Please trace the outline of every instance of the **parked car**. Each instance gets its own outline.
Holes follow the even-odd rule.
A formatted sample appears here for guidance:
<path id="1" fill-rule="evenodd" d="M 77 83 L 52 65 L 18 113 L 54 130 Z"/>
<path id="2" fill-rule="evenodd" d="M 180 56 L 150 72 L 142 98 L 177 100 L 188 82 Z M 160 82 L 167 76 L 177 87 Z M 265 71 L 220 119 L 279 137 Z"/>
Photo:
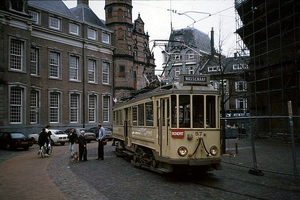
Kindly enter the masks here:
<path id="1" fill-rule="evenodd" d="M 24 148 L 22 149 L 27 150 L 33 145 L 33 141 L 28 137 L 23 134 L 24 133 L 18 132 L 0 132 L 0 148 L 6 149 L 9 150 L 14 150 L 20 148 Z"/>
<path id="2" fill-rule="evenodd" d="M 63 132 L 62 130 L 53 129 L 49 130 L 51 131 L 51 144 L 54 145 L 56 143 L 61 143 L 59 144 L 64 145 L 67 141 L 68 143 L 68 135 Z M 37 143 L 38 141 L 39 136 L 40 132 L 39 133 L 33 134 L 29 134 L 28 137 L 32 139 L 33 142 Z"/>
<path id="3" fill-rule="evenodd" d="M 76 141 L 74 142 L 78 142 L 77 140 L 80 135 L 82 130 L 85 131 L 85 138 L 87 142 L 88 143 L 89 143 L 94 140 L 96 140 L 96 134 L 84 128 L 74 128 L 77 135 Z M 69 134 L 71 129 L 72 128 L 69 128 L 65 130 L 64 133 Z"/>
<path id="4" fill-rule="evenodd" d="M 109 141 L 113 140 L 112 135 L 112 130 L 108 128 L 104 127 L 105 131 L 105 139 Z M 87 130 L 90 130 L 88 131 L 95 133 L 97 136 L 98 134 L 98 127 L 93 127 Z"/>

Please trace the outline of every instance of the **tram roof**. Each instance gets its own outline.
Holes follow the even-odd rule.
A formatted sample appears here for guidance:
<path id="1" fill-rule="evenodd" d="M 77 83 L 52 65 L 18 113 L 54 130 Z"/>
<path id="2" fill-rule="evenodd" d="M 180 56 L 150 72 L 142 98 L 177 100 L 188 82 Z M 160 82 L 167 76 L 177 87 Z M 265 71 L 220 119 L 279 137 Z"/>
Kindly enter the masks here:
<path id="1" fill-rule="evenodd" d="M 175 82 L 172 84 L 164 85 L 156 88 L 154 89 L 147 89 L 145 88 L 134 92 L 130 98 L 129 96 L 126 100 L 119 102 L 117 102 L 117 106 L 121 105 L 124 103 L 134 102 L 141 101 L 144 99 L 170 94 L 206 94 L 215 95 L 219 94 L 219 91 L 213 88 L 214 87 L 210 84 L 203 86 L 205 85 L 184 85 L 183 83 Z"/>

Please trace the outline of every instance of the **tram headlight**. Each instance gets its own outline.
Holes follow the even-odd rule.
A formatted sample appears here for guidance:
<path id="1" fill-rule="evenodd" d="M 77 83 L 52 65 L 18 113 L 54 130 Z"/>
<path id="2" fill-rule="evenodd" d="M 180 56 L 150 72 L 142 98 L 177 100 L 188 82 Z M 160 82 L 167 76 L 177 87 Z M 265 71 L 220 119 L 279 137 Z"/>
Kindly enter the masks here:
<path id="1" fill-rule="evenodd" d="M 179 156 L 183 157 L 187 155 L 188 153 L 188 151 L 186 147 L 182 146 L 178 148 L 178 152 L 177 150 Z"/>
<path id="2" fill-rule="evenodd" d="M 218 151 L 218 150 L 217 146 L 212 146 L 210 149 L 210 154 L 214 156 L 217 155 Z"/>

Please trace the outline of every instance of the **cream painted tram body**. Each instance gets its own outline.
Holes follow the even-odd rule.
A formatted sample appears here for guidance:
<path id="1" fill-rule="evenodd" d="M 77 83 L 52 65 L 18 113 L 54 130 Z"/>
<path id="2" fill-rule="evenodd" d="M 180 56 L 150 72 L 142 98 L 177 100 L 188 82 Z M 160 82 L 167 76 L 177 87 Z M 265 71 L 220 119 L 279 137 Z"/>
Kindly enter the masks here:
<path id="1" fill-rule="evenodd" d="M 220 127 L 219 92 L 213 88 L 209 82 L 209 77 L 200 75 L 181 75 L 180 82 L 170 85 L 166 85 L 146 93 L 141 94 L 125 102 L 116 103 L 113 112 L 114 119 L 112 136 L 116 142 L 116 153 L 120 156 L 124 155 L 130 158 L 132 164 L 150 169 L 154 171 L 165 173 L 177 171 L 191 171 L 201 172 L 216 169 L 221 169 L 220 160 Z"/>

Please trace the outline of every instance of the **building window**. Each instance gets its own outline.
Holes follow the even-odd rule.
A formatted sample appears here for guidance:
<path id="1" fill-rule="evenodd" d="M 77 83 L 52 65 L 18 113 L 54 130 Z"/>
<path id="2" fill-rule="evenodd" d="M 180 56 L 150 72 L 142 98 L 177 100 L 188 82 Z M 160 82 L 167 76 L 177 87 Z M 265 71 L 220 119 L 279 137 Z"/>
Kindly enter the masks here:
<path id="1" fill-rule="evenodd" d="M 94 29 L 88 28 L 88 37 L 89 39 L 96 40 L 96 31 Z"/>
<path id="2" fill-rule="evenodd" d="M 241 70 L 248 69 L 248 65 L 244 64 L 233 64 L 233 70 Z"/>
<path id="3" fill-rule="evenodd" d="M 110 102 L 110 96 L 103 96 L 103 100 L 102 103 L 103 101 L 102 110 L 102 118 L 104 122 L 109 122 L 109 118 Z"/>
<path id="4" fill-rule="evenodd" d="M 79 35 L 79 26 L 77 24 L 71 23 L 69 25 L 69 32 L 70 34 Z"/>
<path id="5" fill-rule="evenodd" d="M 247 109 L 247 99 L 243 98 L 240 98 L 236 99 L 236 109 Z"/>
<path id="6" fill-rule="evenodd" d="M 235 82 L 235 88 L 236 92 L 242 92 L 247 90 L 247 85 L 246 81 L 239 81 Z"/>
<path id="7" fill-rule="evenodd" d="M 50 52 L 50 68 L 49 73 L 51 78 L 59 78 L 60 64 L 60 54 L 55 52 Z"/>
<path id="8" fill-rule="evenodd" d="M 50 123 L 59 123 L 60 119 L 60 108 L 61 94 L 57 92 L 50 92 L 50 101 L 49 99 L 50 104 L 49 113 Z"/>
<path id="9" fill-rule="evenodd" d="M 89 95 L 88 104 L 88 119 L 89 123 L 96 122 L 96 112 L 97 108 L 96 110 L 97 106 L 97 96 L 95 95 Z"/>
<path id="10" fill-rule="evenodd" d="M 36 24 L 39 24 L 40 22 L 39 17 L 39 13 L 33 11 L 29 11 L 29 15 L 33 16 L 32 17 L 32 20 L 35 21 Z"/>
<path id="11" fill-rule="evenodd" d="M 21 124 L 23 121 L 23 110 L 24 110 L 23 106 L 25 105 L 24 102 L 25 98 L 24 97 L 25 93 L 23 88 L 19 87 L 12 86 L 11 88 L 10 86 L 10 97 L 9 101 L 10 105 L 10 123 L 13 124 Z"/>
<path id="12" fill-rule="evenodd" d="M 113 10 L 110 6 L 110 8 L 108 8 L 107 17 L 109 18 L 113 17 L 112 12 L 113 14 Z"/>
<path id="13" fill-rule="evenodd" d="M 51 17 L 49 19 L 49 24 L 50 28 L 57 30 L 61 30 L 61 20 L 57 18 Z"/>
<path id="14" fill-rule="evenodd" d="M 78 68 L 79 58 L 75 56 L 70 56 L 70 64 L 69 62 L 70 70 L 69 68 L 70 72 L 70 80 L 74 80 L 78 81 L 79 80 L 78 75 Z"/>
<path id="15" fill-rule="evenodd" d="M 80 98 L 79 94 L 71 94 L 70 97 L 70 121 L 71 123 L 75 123 L 79 122 L 79 112 L 80 108 L 79 101 L 79 96 Z"/>
<path id="16" fill-rule="evenodd" d="M 110 44 L 110 35 L 106 33 L 102 33 L 102 41 L 103 43 Z"/>
<path id="17" fill-rule="evenodd" d="M 39 119 L 39 106 L 40 96 L 40 92 L 35 90 L 31 90 L 30 97 L 30 122 L 31 124 L 35 124 L 38 123 Z"/>
<path id="18" fill-rule="evenodd" d="M 11 9 L 21 12 L 24 12 L 24 4 L 23 0 L 14 0 L 10 1 L 11 5 Z"/>
<path id="19" fill-rule="evenodd" d="M 195 68 L 191 67 L 189 69 L 189 74 L 194 74 L 194 69 Z"/>
<path id="20" fill-rule="evenodd" d="M 177 67 L 175 69 L 175 77 L 178 78 L 180 74 L 180 69 L 181 68 Z"/>
<path id="21" fill-rule="evenodd" d="M 11 39 L 10 44 L 10 69 L 18 71 L 24 71 L 24 42 L 19 40 L 13 39 Z"/>
<path id="22" fill-rule="evenodd" d="M 88 82 L 92 83 L 96 83 L 97 82 L 96 79 L 96 61 L 91 59 L 89 59 L 88 62 Z"/>
<path id="23" fill-rule="evenodd" d="M 30 69 L 31 75 L 38 76 L 39 74 L 39 50 L 35 48 L 31 48 L 31 67 Z"/>
<path id="24" fill-rule="evenodd" d="M 125 66 L 119 66 L 119 77 L 125 77 Z"/>
<path id="25" fill-rule="evenodd" d="M 188 60 L 193 60 L 194 58 L 194 53 L 190 52 L 188 55 Z"/>
<path id="26" fill-rule="evenodd" d="M 102 83 L 105 84 L 109 84 L 109 76 L 110 64 L 107 62 L 103 62 L 102 67 Z"/>
<path id="27" fill-rule="evenodd" d="M 209 66 L 208 68 L 208 72 L 216 72 L 220 71 L 220 67 L 218 66 Z"/>

